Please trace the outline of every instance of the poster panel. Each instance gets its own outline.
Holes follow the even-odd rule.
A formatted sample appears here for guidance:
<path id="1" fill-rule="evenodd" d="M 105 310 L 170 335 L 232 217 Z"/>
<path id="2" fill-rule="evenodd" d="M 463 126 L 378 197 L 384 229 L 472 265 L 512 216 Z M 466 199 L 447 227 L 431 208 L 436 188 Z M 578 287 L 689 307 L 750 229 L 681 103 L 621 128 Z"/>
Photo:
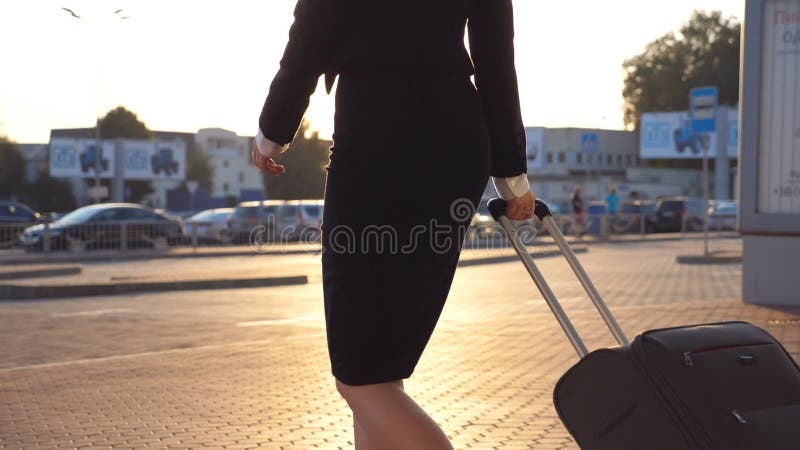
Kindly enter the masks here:
<path id="1" fill-rule="evenodd" d="M 668 112 L 666 113 L 643 113 L 641 120 L 640 147 L 640 157 L 644 159 L 689 159 L 702 158 L 706 149 L 709 158 L 716 156 L 716 135 L 712 133 L 698 133 L 693 131 L 690 117 L 688 112 Z"/>
<path id="2" fill-rule="evenodd" d="M 761 52 L 762 62 L 761 67 L 760 108 L 758 144 L 758 188 L 757 211 L 761 213 L 800 214 L 800 89 L 798 72 L 800 68 L 800 0 L 774 0 L 765 2 L 762 29 Z"/>

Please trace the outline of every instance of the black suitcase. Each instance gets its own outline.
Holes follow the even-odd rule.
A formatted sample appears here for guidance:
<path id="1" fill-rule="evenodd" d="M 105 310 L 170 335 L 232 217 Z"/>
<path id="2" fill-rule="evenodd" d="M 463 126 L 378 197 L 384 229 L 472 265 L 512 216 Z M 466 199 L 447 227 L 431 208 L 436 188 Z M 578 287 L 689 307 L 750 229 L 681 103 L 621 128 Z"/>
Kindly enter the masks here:
<path id="1" fill-rule="evenodd" d="M 537 200 L 536 214 L 563 253 L 620 345 L 613 349 L 602 349 L 589 353 L 517 234 L 512 223 L 505 215 L 505 201 L 496 199 L 489 202 L 490 213 L 501 225 L 581 359 L 562 376 L 555 387 L 554 403 L 561 420 L 583 450 L 800 450 L 800 368 L 782 346 L 766 331 L 745 322 L 731 322 L 671 328 L 647 331 L 629 342 L 555 223 L 546 204 Z"/>

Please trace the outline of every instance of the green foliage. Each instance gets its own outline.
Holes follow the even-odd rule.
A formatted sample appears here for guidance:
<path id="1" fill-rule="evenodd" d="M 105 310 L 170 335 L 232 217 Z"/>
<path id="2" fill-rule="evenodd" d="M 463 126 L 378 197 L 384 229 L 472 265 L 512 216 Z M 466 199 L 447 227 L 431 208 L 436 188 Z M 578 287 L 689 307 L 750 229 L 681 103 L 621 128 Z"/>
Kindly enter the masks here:
<path id="1" fill-rule="evenodd" d="M 191 180 L 198 181 L 200 187 L 211 190 L 214 171 L 211 162 L 211 156 L 193 142 L 191 147 L 187 149 L 187 155 L 186 180 Z M 184 189 L 186 185 L 184 181 L 181 185 Z"/>
<path id="2" fill-rule="evenodd" d="M 317 133 L 313 133 L 310 137 L 306 137 L 309 125 L 305 120 L 288 150 L 276 158 L 276 162 L 285 165 L 286 173 L 277 177 L 263 175 L 265 188 L 268 198 L 275 199 L 318 199 L 323 198 L 326 174 L 325 168 L 329 161 L 329 155 L 330 141 L 320 139 Z"/>
<path id="3" fill-rule="evenodd" d="M 6 137 L 0 136 L 0 198 L 10 198 L 20 193 L 24 182 L 25 168 L 25 162 L 21 151 L 18 145 Z"/>
<path id="4" fill-rule="evenodd" d="M 61 212 L 70 211 L 78 207 L 73 191 L 73 187 L 69 181 L 51 177 L 47 172 L 39 172 L 36 182 L 25 184 L 23 197 L 25 202 L 34 209 L 41 212 Z"/>
<path id="5" fill-rule="evenodd" d="M 128 138 L 135 139 L 152 139 L 152 133 L 143 122 L 139 120 L 136 114 L 128 110 L 122 106 L 118 107 L 108 112 L 104 117 L 100 119 L 100 134 L 102 139 Z"/>
<path id="6" fill-rule="evenodd" d="M 625 61 L 623 65 L 626 72 L 623 94 L 625 100 L 624 113 L 625 124 L 638 129 L 641 115 L 644 112 L 687 110 L 689 106 L 689 91 L 696 86 L 718 86 L 719 98 L 721 105 L 734 105 L 738 103 L 739 85 L 740 41 L 741 24 L 731 18 L 723 18 L 720 12 L 705 13 L 696 10 L 689 21 L 682 26 L 678 35 L 669 33 L 649 44 L 643 53 Z"/>
<path id="7" fill-rule="evenodd" d="M 119 105 L 118 107 L 108 112 L 104 117 L 100 119 L 100 135 L 102 139 L 128 138 L 133 139 L 152 139 L 152 133 L 143 122 L 139 120 L 136 114 Z M 154 192 L 150 180 L 126 180 L 125 185 L 126 194 L 124 200 L 135 203 L 140 203 L 144 197 Z M 91 181 L 91 186 L 95 182 Z"/>

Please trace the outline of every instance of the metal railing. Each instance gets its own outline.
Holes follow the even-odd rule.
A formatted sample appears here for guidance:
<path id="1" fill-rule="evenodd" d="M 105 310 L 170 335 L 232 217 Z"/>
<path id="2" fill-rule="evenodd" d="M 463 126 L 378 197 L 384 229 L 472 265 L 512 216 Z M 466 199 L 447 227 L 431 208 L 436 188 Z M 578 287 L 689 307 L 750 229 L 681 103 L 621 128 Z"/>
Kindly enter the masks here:
<path id="1" fill-rule="evenodd" d="M 625 240 L 647 239 L 654 235 L 669 233 L 679 234 L 683 238 L 703 233 L 703 216 L 686 215 L 670 221 L 658 221 L 654 219 L 652 214 L 630 213 L 619 213 L 617 214 L 591 214 L 587 215 L 561 214 L 552 216 L 556 223 L 565 235 L 577 237 L 591 237 L 602 240 L 626 239 Z M 716 237 L 735 237 L 739 235 L 736 226 L 736 215 L 714 215 L 709 218 L 709 232 L 715 233 Z M 483 222 L 471 227 L 467 235 L 468 240 L 477 240 L 486 239 L 498 233 L 500 229 L 497 225 L 491 222 Z M 535 228 L 537 234 L 548 234 L 537 220 L 529 220 L 529 225 Z"/>
<path id="2" fill-rule="evenodd" d="M 70 252 L 77 253 L 97 251 L 165 250 L 171 248 L 231 247 L 236 246 L 262 247 L 277 243 L 297 242 L 318 245 L 321 233 L 318 223 L 300 224 L 290 221 L 283 223 L 279 220 L 242 220 L 230 219 L 226 222 L 205 222 L 149 221 L 145 222 L 125 221 L 96 222 L 70 225 L 56 223 L 12 223 L 0 224 L 0 255 L 12 253 L 43 253 Z M 603 240 L 644 240 L 658 232 L 671 232 L 684 238 L 703 233 L 703 217 L 687 216 L 671 223 L 672 227 L 661 227 L 652 220 L 652 214 L 615 214 L 604 214 L 577 216 L 573 214 L 554 215 L 554 219 L 565 235 Z M 709 231 L 713 237 L 737 237 L 736 215 L 714 215 L 709 218 Z M 466 236 L 468 242 L 484 242 L 500 237 L 500 227 L 493 221 L 482 221 L 470 227 Z M 526 228 L 529 242 L 547 233 L 537 220 L 531 220 Z"/>

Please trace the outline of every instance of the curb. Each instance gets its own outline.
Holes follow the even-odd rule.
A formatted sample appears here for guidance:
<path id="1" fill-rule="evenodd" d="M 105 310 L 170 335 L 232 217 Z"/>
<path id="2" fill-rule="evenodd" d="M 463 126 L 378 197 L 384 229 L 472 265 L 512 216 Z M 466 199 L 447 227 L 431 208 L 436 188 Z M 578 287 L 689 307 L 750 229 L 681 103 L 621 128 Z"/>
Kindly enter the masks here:
<path id="1" fill-rule="evenodd" d="M 76 275 L 82 273 L 82 266 L 75 265 L 71 266 L 50 267 L 38 269 L 26 269 L 18 270 L 0 271 L 0 280 L 11 280 L 21 278 L 27 278 L 46 277 L 70 275 Z"/>
<path id="2" fill-rule="evenodd" d="M 231 289 L 242 288 L 284 286 L 308 284 L 308 278 L 305 274 L 300 276 L 269 277 L 230 279 L 156 281 L 150 282 L 116 283 L 73 284 L 57 285 L 0 285 L 0 300 L 29 300 L 112 295 L 139 292 L 155 292 L 195 290 Z"/>
<path id="3" fill-rule="evenodd" d="M 676 258 L 676 262 L 680 264 L 696 265 L 711 264 L 727 264 L 742 263 L 743 258 L 741 254 L 725 255 L 712 255 L 705 256 L 703 255 L 678 255 Z"/>
<path id="4" fill-rule="evenodd" d="M 520 257 L 515 253 L 507 255 L 501 255 L 485 257 L 472 258 L 464 260 L 460 260 L 458 263 L 458 267 L 467 267 L 488 264 L 493 264 L 517 261 Z M 531 246 L 528 249 L 534 258 L 539 258 L 557 256 L 563 254 L 557 246 L 551 246 L 553 247 L 543 250 L 538 250 L 530 251 Z M 574 253 L 588 253 L 588 248 L 584 246 L 573 246 L 572 249 Z"/>

